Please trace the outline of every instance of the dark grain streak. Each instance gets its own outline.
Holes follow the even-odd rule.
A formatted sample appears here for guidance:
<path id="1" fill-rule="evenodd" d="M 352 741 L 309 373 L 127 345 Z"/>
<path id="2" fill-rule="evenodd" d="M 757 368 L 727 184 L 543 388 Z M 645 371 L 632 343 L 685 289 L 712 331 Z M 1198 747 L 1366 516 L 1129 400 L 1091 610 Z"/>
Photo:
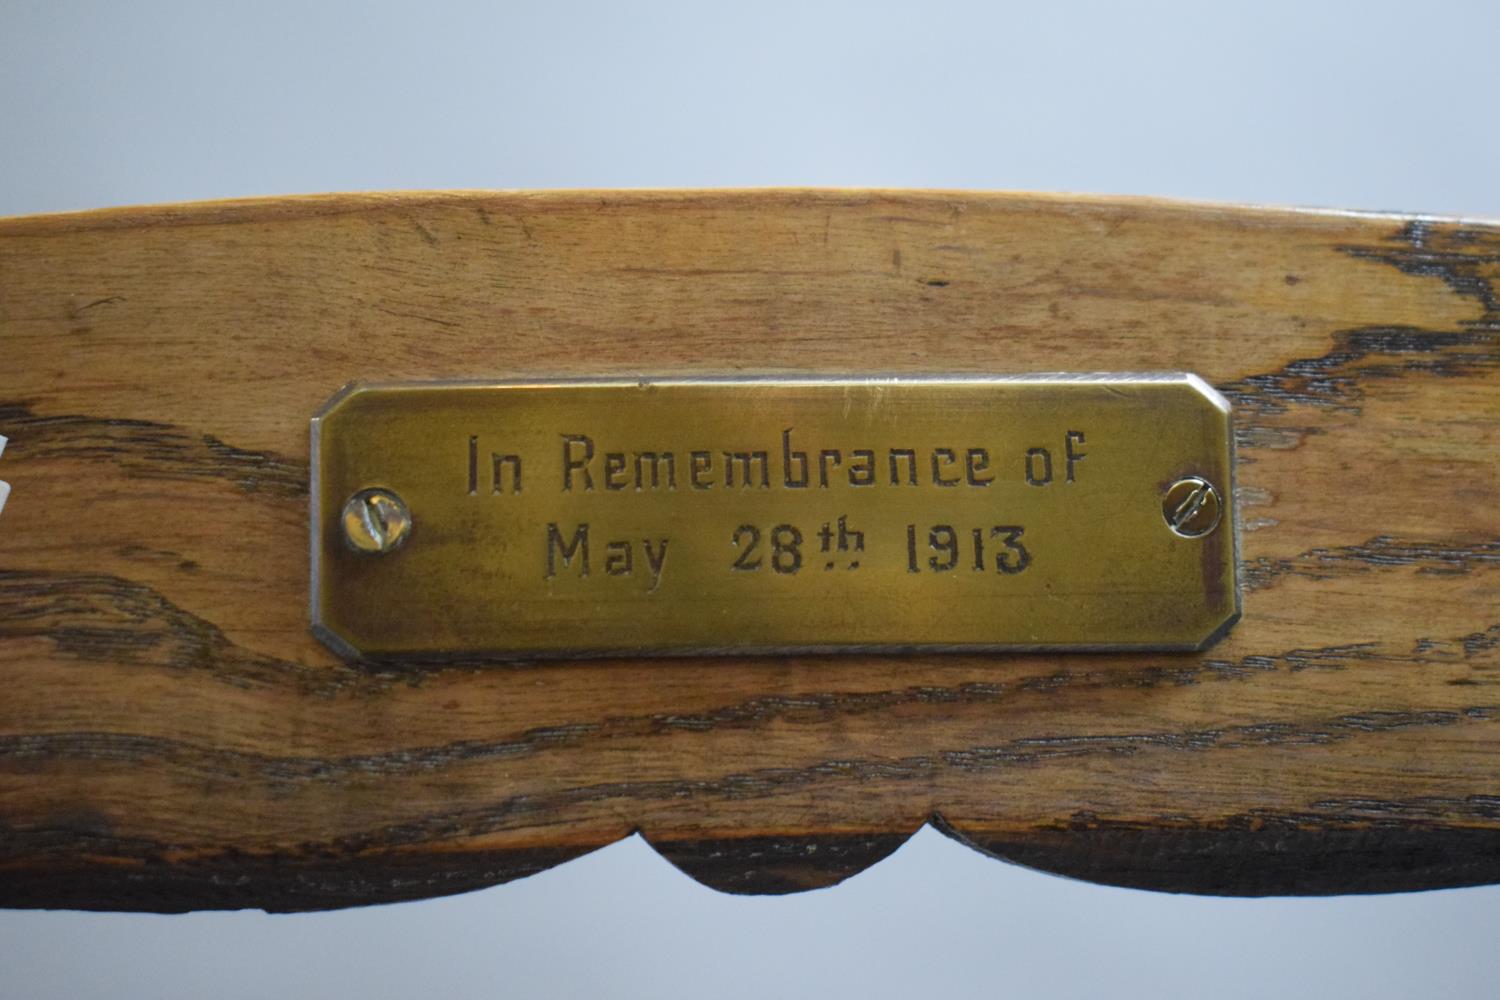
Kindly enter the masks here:
<path id="1" fill-rule="evenodd" d="M 1358 415 L 1366 391 L 1380 381 L 1419 375 L 1448 378 L 1482 376 L 1500 370 L 1500 298 L 1495 291 L 1492 275 L 1500 266 L 1500 241 L 1491 233 L 1478 230 L 1454 230 L 1419 220 L 1404 225 L 1388 240 L 1397 246 L 1347 245 L 1337 248 L 1348 256 L 1389 266 L 1404 274 L 1440 280 L 1457 295 L 1479 302 L 1483 315 L 1461 324 L 1460 330 L 1436 330 L 1396 325 L 1359 327 L 1334 333 L 1332 349 L 1319 356 L 1293 360 L 1274 372 L 1251 375 L 1217 386 L 1237 407 L 1236 442 L 1242 449 L 1295 447 L 1306 436 L 1323 432 L 1315 426 L 1287 427 L 1270 420 L 1304 405 Z"/>
<path id="2" fill-rule="evenodd" d="M 110 462 L 135 479 L 175 481 L 202 479 L 227 481 L 244 493 L 299 500 L 307 496 L 309 471 L 306 462 L 267 452 L 239 449 L 211 435 L 196 434 L 175 426 L 148 421 L 79 415 L 37 416 L 26 403 L 0 403 L 0 431 L 10 438 L 14 458 L 30 461 Z"/>
<path id="3" fill-rule="evenodd" d="M 1442 281 L 1456 294 L 1474 299 L 1481 303 L 1488 318 L 1500 314 L 1500 300 L 1497 296 L 1488 270 L 1500 265 L 1500 242 L 1494 234 L 1479 230 L 1436 226 L 1425 220 L 1413 220 L 1403 225 L 1390 241 L 1400 246 L 1389 248 L 1352 245 L 1338 248 L 1355 259 L 1371 260 L 1391 266 L 1406 274 L 1422 277 L 1435 277 Z"/>
<path id="4" fill-rule="evenodd" d="M 378 683 L 381 679 L 351 667 L 312 668 L 247 650 L 230 641 L 216 625 L 181 610 L 149 586 L 105 574 L 72 574 L 0 569 L 0 639 L 43 638 L 53 643 L 60 653 L 78 659 L 111 664 L 163 666 L 170 669 L 202 671 L 236 687 L 291 685 L 303 693 L 324 696 L 362 684 Z"/>
<path id="5" fill-rule="evenodd" d="M 1309 809 L 1321 815 L 1331 815 L 1341 822 L 1357 822 L 1366 820 L 1383 823 L 1404 823 L 1410 820 L 1461 822 L 1490 821 L 1500 819 L 1500 795 L 1472 795 L 1462 798 L 1426 797 L 1403 800 L 1364 798 L 1325 799 L 1312 803 Z"/>
<path id="6" fill-rule="evenodd" d="M 543 794 L 519 793 L 472 812 L 428 816 L 419 822 L 399 824 L 358 839 L 357 850 L 508 830 L 517 817 L 612 799 L 655 801 L 707 798 L 737 800 L 771 798 L 794 789 L 831 781 L 914 780 L 946 768 L 971 771 L 1003 767 L 1033 767 L 1090 757 L 1111 757 L 1153 751 L 1183 752 L 1232 751 L 1259 747 L 1329 745 L 1364 736 L 1404 730 L 1492 721 L 1498 706 L 1472 706 L 1459 710 L 1372 710 L 1316 720 L 1277 720 L 1202 730 L 1050 735 L 1020 738 L 991 746 L 978 746 L 894 759 L 870 758 L 825 760 L 798 767 L 763 768 L 710 778 L 598 783 L 564 788 Z M 28 760 L 79 760 L 139 764 L 163 763 L 177 773 L 215 779 L 293 783 L 385 774 L 436 772 L 494 749 L 459 745 L 339 758 L 316 758 L 245 752 L 144 735 L 94 732 L 0 737 L 0 762 L 16 767 Z"/>
<path id="7" fill-rule="evenodd" d="M 943 753 L 942 763 L 963 769 L 1015 765 L 1035 765 L 1053 760 L 1101 755 L 1129 755 L 1152 750 L 1186 751 L 1239 750 L 1255 747 L 1329 745 L 1364 735 L 1414 728 L 1454 725 L 1468 721 L 1489 721 L 1497 710 L 1496 706 L 1476 706 L 1458 710 L 1370 711 L 1314 721 L 1269 721 L 1213 729 L 1092 735 L 1068 735 L 1022 738 L 991 747 L 977 747 Z"/>
<path id="8" fill-rule="evenodd" d="M 256 774 L 271 781 L 340 780 L 350 776 L 435 771 L 455 763 L 529 755 L 548 750 L 678 731 L 700 733 L 728 728 L 760 727 L 779 721 L 808 725 L 909 706 L 947 707 L 998 703 L 1027 695 L 1050 696 L 1066 690 L 1148 690 L 1165 685 L 1180 686 L 1208 680 L 1244 680 L 1279 670 L 1339 669 L 1351 662 L 1409 662 L 1411 657 L 1383 653 L 1365 643 L 1246 656 L 1237 661 L 1183 657 L 1180 665 L 1136 661 L 1128 668 L 1051 672 L 991 683 L 970 682 L 948 687 L 929 685 L 871 692 L 808 692 L 755 698 L 696 713 L 661 713 L 539 726 L 508 738 L 403 748 L 385 753 L 326 758 L 240 753 L 127 734 L 73 733 L 0 738 L 0 757 L 29 755 L 142 761 L 161 760 L 219 775 Z M 38 637 L 53 641 L 61 652 L 81 659 L 206 671 L 216 679 L 240 687 L 292 684 L 308 695 L 375 694 L 394 684 L 418 682 L 439 672 L 391 664 L 381 673 L 354 666 L 313 668 L 250 651 L 231 642 L 211 623 L 185 612 L 148 587 L 112 576 L 0 571 L 0 639 Z M 1114 750 L 1154 740 L 1190 743 L 1211 738 L 1209 733 L 1110 736 L 1121 743 Z M 989 750 L 995 760 L 1034 761 L 1060 751 L 1037 743 L 1031 752 Z M 1483 638 L 1475 634 L 1449 641 L 1479 648 Z M 1099 658 L 1077 657 L 1079 663 L 1095 662 Z"/>
<path id="9" fill-rule="evenodd" d="M 1462 646 L 1466 657 L 1478 657 L 1481 653 L 1493 651 L 1500 646 L 1500 624 L 1496 624 L 1481 632 L 1472 633 L 1462 638 Z"/>
<path id="10" fill-rule="evenodd" d="M 1440 377 L 1472 377 L 1500 371 L 1500 334 L 1493 330 L 1433 331 L 1409 327 L 1389 326 L 1360 328 L 1334 334 L 1334 346 L 1323 355 L 1291 361 L 1274 372 L 1252 375 L 1216 386 L 1236 407 L 1236 446 L 1248 448 L 1285 446 L 1288 436 L 1321 433 L 1317 427 L 1290 428 L 1264 420 L 1283 415 L 1298 407 L 1320 407 L 1357 415 L 1369 384 L 1416 374 Z"/>
<path id="11" fill-rule="evenodd" d="M 1416 567 L 1418 572 L 1449 575 L 1465 574 L 1484 568 L 1500 566 L 1500 538 L 1473 542 L 1399 539 L 1380 534 L 1359 545 L 1308 550 L 1290 558 L 1261 557 L 1241 563 L 1241 582 L 1246 591 L 1265 590 L 1287 576 L 1318 580 L 1334 579 L 1349 574 L 1389 568 Z"/>

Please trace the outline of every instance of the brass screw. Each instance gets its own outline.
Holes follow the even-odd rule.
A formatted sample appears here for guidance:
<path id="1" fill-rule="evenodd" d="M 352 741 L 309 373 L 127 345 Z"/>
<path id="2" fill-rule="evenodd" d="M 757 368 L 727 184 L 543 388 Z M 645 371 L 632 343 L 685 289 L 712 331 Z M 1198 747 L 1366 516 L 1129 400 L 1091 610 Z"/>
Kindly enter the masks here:
<path id="1" fill-rule="evenodd" d="M 341 522 L 346 540 L 356 551 L 369 554 L 385 554 L 398 548 L 408 537 L 412 524 L 410 512 L 402 500 L 393 492 L 379 488 L 362 490 L 349 499 L 342 510 Z"/>
<path id="2" fill-rule="evenodd" d="M 1164 494 L 1162 510 L 1167 524 L 1179 536 L 1190 538 L 1200 537 L 1213 532 L 1220 522 L 1223 511 L 1222 499 L 1217 489 L 1206 480 L 1194 475 L 1179 480 L 1172 484 Z"/>

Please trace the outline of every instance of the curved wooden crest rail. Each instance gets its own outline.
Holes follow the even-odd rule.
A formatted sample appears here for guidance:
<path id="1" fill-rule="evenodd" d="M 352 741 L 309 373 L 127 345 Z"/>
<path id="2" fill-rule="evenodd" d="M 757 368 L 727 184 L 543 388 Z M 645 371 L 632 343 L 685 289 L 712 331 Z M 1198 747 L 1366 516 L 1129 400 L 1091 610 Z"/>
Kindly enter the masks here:
<path id="1" fill-rule="evenodd" d="M 1000 858 L 1097 881 L 1178 891 L 1239 894 L 1388 891 L 1500 881 L 1500 230 L 1492 225 L 1130 201 L 978 194 L 772 191 L 735 193 L 480 193 L 319 197 L 109 211 L 0 221 L 0 476 L 14 487 L 0 526 L 0 905 L 154 910 L 226 907 L 312 909 L 452 893 L 526 875 L 639 831 L 674 865 L 727 891 L 780 892 L 832 884 L 885 856 L 925 822 Z M 345 381 L 712 373 L 1195 371 L 1235 404 L 1245 614 L 1228 638 L 1205 653 L 782 658 L 369 666 L 337 660 L 307 630 L 308 417 Z"/>

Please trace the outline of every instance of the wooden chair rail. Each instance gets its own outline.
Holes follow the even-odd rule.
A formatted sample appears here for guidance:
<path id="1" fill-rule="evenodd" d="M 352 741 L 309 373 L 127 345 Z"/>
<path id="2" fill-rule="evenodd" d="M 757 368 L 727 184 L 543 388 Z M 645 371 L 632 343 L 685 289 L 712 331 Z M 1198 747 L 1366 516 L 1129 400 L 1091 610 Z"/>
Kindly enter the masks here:
<path id="1" fill-rule="evenodd" d="M 452 893 L 529 874 L 639 831 L 675 866 L 731 892 L 780 892 L 831 884 L 885 856 L 924 822 L 996 857 L 1105 883 L 1223 894 L 1370 892 L 1500 882 L 1500 227 L 1452 221 L 1103 199 L 934 192 L 436 193 L 278 199 L 0 219 L 0 476 L 12 485 L 0 532 L 0 905 L 156 910 L 226 907 L 312 909 Z M 1205 653 L 786 657 L 372 665 L 340 661 L 308 633 L 308 417 L 348 380 L 715 373 L 1196 371 L 1235 404 L 1244 619 Z"/>

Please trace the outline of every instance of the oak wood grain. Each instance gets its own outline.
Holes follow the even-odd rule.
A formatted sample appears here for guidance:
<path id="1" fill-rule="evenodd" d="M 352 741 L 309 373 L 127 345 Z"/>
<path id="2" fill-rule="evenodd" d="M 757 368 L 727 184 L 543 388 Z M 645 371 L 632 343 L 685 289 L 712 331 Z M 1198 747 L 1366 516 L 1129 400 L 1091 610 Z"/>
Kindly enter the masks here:
<path id="1" fill-rule="evenodd" d="M 525 875 L 639 831 L 671 862 L 710 886 L 742 892 L 783 892 L 833 883 L 887 855 L 925 821 L 980 850 L 1051 871 L 1137 887 L 1235 894 L 1388 891 L 1500 881 L 1500 227 L 1458 222 L 1119 200 L 947 193 L 757 191 L 698 193 L 456 193 L 275 199 L 0 220 L 0 474 L 12 487 L 0 539 L 0 905 L 162 910 L 215 907 L 321 908 L 452 893 Z M 1244 618 L 1206 653 L 866 656 L 424 665 L 343 663 L 308 634 L 308 417 L 347 380 L 699 374 L 1190 370 L 1212 381 L 1235 404 Z"/>

